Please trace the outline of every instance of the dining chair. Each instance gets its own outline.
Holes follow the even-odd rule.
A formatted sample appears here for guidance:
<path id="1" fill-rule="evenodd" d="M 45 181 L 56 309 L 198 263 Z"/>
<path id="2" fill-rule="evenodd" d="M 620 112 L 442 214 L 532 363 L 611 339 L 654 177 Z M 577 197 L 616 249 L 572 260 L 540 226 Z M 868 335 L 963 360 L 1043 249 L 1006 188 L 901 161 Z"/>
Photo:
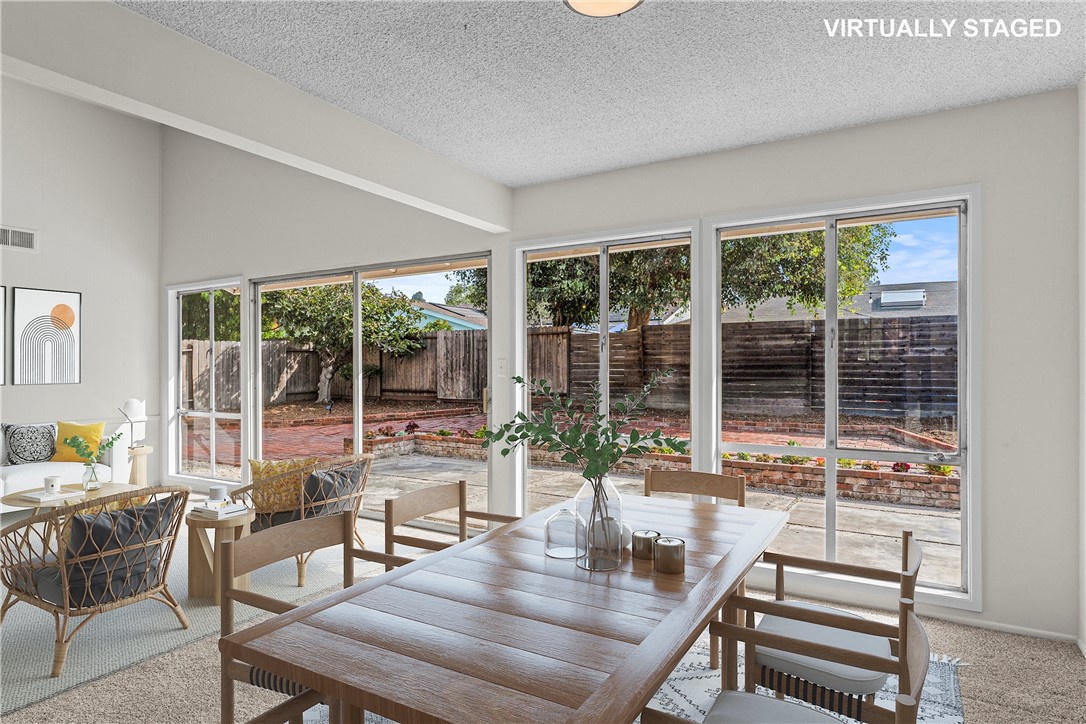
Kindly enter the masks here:
<path id="1" fill-rule="evenodd" d="M 662 470 L 649 468 L 644 472 L 644 495 L 650 498 L 654 493 L 673 493 L 712 497 L 721 500 L 733 501 L 739 506 L 745 506 L 745 477 L 703 472 Z M 720 665 L 721 643 L 718 637 L 710 635 L 710 668 L 717 669 Z M 740 581 L 736 591 L 740 595 L 745 594 L 745 581 Z M 719 621 L 721 614 L 717 612 L 716 617 Z"/>
<path id="2" fill-rule="evenodd" d="M 154 600 L 168 605 L 183 629 L 189 629 L 189 620 L 167 585 L 167 575 L 190 491 L 185 485 L 136 489 L 63 507 L 29 517 L 0 531 L 0 580 L 9 592 L 0 613 L 0 619 L 20 600 L 53 615 L 56 634 L 51 676 L 61 675 L 71 641 L 90 621 L 100 614 L 146 600 Z M 86 617 L 68 632 L 72 618 Z"/>
<path id="3" fill-rule="evenodd" d="M 897 654 L 885 656 L 869 654 L 845 647 L 762 631 L 754 626 L 755 612 L 761 612 L 805 624 L 816 619 L 821 626 L 836 628 L 845 633 L 863 633 L 870 630 L 872 622 L 847 616 L 820 614 L 816 616 L 809 611 L 779 603 L 736 596 L 727 606 L 726 621 L 731 621 L 730 614 L 745 610 L 746 625 L 712 622 L 709 627 L 727 641 L 743 641 L 749 646 L 786 651 L 791 655 L 814 657 L 843 667 L 864 668 L 898 675 L 898 692 L 891 709 L 863 701 L 843 716 L 871 724 L 915 724 L 930 659 L 930 645 L 923 626 L 913 609 L 913 602 L 906 598 L 898 602 L 902 634 Z M 840 722 L 840 718 L 799 704 L 747 691 L 737 691 L 733 682 L 728 682 L 709 710 L 702 724 L 782 724 L 824 722 Z M 643 711 L 641 724 L 694 724 L 688 720 L 650 708 Z"/>
<path id="4" fill-rule="evenodd" d="M 465 479 L 460 482 L 428 487 L 385 500 L 385 551 L 384 555 L 371 551 L 359 552 L 358 558 L 379 562 L 385 562 L 387 571 L 412 559 L 396 555 L 395 548 L 397 544 L 433 551 L 443 550 L 455 544 L 397 533 L 397 527 L 422 517 L 454 508 L 458 509 L 458 541 L 465 541 L 468 536 L 468 519 L 475 519 L 489 522 L 506 523 L 516 521 L 517 517 L 486 512 L 469 510 L 467 506 L 467 483 Z"/>
<path id="5" fill-rule="evenodd" d="M 923 551 L 910 530 L 902 533 L 900 570 L 894 571 L 843 563 L 817 560 L 770 552 L 763 554 L 763 561 L 775 566 L 775 603 L 747 601 L 749 609 L 764 614 L 757 626 L 759 631 L 770 636 L 781 636 L 854 651 L 868 657 L 898 656 L 906 635 L 907 616 L 902 612 L 896 625 L 873 622 L 835 608 L 785 599 L 785 569 L 800 569 L 896 584 L 898 601 L 907 601 L 911 610 L 919 568 L 923 559 Z M 746 645 L 745 689 L 752 692 L 758 684 L 777 692 L 778 696 L 793 696 L 846 716 L 874 702 L 874 695 L 885 685 L 890 672 L 861 665 L 850 665 L 773 647 L 761 647 L 752 642 Z M 725 677 L 735 676 L 737 661 L 735 641 L 728 641 L 725 647 L 726 658 Z M 789 616 L 779 615 L 787 609 Z"/>
<path id="6" fill-rule="evenodd" d="M 279 615 L 294 609 L 297 605 L 236 587 L 236 578 L 279 561 L 288 559 L 299 554 L 339 545 L 343 547 L 343 587 L 348 587 L 354 584 L 354 561 L 360 551 L 353 546 L 356 518 L 354 511 L 349 509 L 336 514 L 293 521 L 268 528 L 237 540 L 222 542 L 220 629 L 222 637 L 233 633 L 235 624 L 235 603 L 241 603 Z M 235 682 L 241 682 L 286 695 L 290 698 L 251 721 L 264 723 L 287 722 L 301 724 L 305 710 L 323 701 L 324 696 L 297 683 L 229 657 L 224 652 L 221 656 L 221 724 L 233 724 L 235 717 Z M 337 702 L 329 702 L 334 711 Z"/>
<path id="7" fill-rule="evenodd" d="M 252 483 L 231 492 L 231 501 L 244 503 L 257 514 L 249 529 L 254 533 L 265 529 L 299 520 L 322 516 L 335 516 L 346 509 L 352 511 L 357 519 L 374 456 L 370 452 L 324 460 L 312 457 L 278 461 L 250 460 Z M 305 551 L 296 556 L 298 588 L 305 585 L 307 563 L 315 551 Z M 360 546 L 366 547 L 356 529 L 354 536 Z"/>

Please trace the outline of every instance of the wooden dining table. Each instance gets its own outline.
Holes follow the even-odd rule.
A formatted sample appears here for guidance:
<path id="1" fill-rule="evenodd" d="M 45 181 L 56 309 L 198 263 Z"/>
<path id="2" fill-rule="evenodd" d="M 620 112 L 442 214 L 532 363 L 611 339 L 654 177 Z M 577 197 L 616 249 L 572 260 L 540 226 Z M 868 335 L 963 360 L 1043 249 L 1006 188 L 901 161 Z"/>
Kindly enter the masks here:
<path id="1" fill-rule="evenodd" d="M 345 711 L 367 710 L 402 723 L 445 722 L 577 722 L 618 723 L 633 721 L 788 520 L 785 512 L 640 496 L 622 496 L 623 520 L 634 529 L 648 529 L 686 540 L 685 573 L 656 573 L 650 560 L 634 559 L 627 550 L 621 567 L 609 572 L 587 572 L 571 561 L 544 556 L 543 525 L 558 505 L 375 577 L 221 639 L 220 648 L 225 654 L 296 682 L 342 703 Z"/>

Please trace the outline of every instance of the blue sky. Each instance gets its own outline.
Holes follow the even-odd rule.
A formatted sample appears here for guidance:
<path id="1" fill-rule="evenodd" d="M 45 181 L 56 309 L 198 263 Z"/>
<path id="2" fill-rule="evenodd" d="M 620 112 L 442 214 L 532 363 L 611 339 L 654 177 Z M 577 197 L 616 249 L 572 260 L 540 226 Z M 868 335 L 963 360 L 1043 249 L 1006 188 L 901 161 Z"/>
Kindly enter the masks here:
<path id="1" fill-rule="evenodd" d="M 890 244 L 888 268 L 879 274 L 880 283 L 887 284 L 958 280 L 958 240 L 957 217 L 952 217 L 899 222 L 893 224 L 897 234 Z M 428 302 L 443 303 L 446 293 L 453 283 L 446 278 L 448 272 L 435 272 L 373 281 L 383 292 L 398 290 L 409 296 L 420 290 Z"/>
<path id="2" fill-rule="evenodd" d="M 953 281 L 958 279 L 958 221 L 956 216 L 942 218 L 897 222 L 893 226 L 898 235 L 891 242 L 888 268 L 878 274 L 880 283 L 887 284 L 938 281 Z"/>
<path id="3" fill-rule="evenodd" d="M 452 285 L 452 281 L 446 279 L 448 272 L 436 272 L 426 274 L 412 275 L 372 281 L 378 288 L 387 293 L 393 290 L 399 290 L 409 297 L 418 291 L 422 292 L 425 300 L 429 302 L 444 303 L 445 294 Z"/>

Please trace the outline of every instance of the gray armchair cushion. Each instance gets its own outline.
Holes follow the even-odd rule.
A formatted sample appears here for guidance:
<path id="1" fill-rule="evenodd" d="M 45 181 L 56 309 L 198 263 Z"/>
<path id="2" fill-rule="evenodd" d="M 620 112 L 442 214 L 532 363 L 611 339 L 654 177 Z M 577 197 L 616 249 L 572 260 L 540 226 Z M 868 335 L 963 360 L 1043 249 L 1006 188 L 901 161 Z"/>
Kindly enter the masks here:
<path id="1" fill-rule="evenodd" d="M 337 514 L 349 509 L 353 503 L 349 496 L 357 492 L 366 463 L 362 461 L 342 467 L 315 471 L 309 475 L 304 484 L 304 498 L 307 502 L 304 513 L 304 519 Z M 301 509 L 268 513 L 258 513 L 250 528 L 253 533 L 263 529 L 299 520 L 303 518 Z"/>
<path id="2" fill-rule="evenodd" d="M 66 552 L 69 604 L 73 609 L 101 605 L 142 593 L 161 584 L 165 536 L 169 534 L 178 497 L 154 500 L 146 505 L 93 514 L 87 513 L 74 516 L 70 523 L 71 538 Z M 51 575 L 44 568 L 38 576 L 40 592 L 48 586 Z M 56 590 L 60 591 L 59 570 L 55 570 Z M 63 595 L 55 604 L 63 604 Z M 93 556 L 84 560 L 72 559 Z"/>

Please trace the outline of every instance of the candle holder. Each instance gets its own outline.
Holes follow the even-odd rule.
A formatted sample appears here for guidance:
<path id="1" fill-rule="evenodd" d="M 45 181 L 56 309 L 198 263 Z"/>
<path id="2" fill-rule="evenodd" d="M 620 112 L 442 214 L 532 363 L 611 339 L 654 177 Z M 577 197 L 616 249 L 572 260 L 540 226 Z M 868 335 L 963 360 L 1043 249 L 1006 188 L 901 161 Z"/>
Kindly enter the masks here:
<path id="1" fill-rule="evenodd" d="M 632 532 L 632 553 L 634 558 L 646 560 L 653 560 L 653 545 L 656 539 L 660 537 L 660 533 L 656 531 L 646 530 L 640 530 Z"/>
<path id="2" fill-rule="evenodd" d="M 685 569 L 685 541 L 681 539 L 672 537 L 658 537 L 653 544 L 653 550 L 654 570 L 659 573 L 670 574 L 683 574 Z"/>

